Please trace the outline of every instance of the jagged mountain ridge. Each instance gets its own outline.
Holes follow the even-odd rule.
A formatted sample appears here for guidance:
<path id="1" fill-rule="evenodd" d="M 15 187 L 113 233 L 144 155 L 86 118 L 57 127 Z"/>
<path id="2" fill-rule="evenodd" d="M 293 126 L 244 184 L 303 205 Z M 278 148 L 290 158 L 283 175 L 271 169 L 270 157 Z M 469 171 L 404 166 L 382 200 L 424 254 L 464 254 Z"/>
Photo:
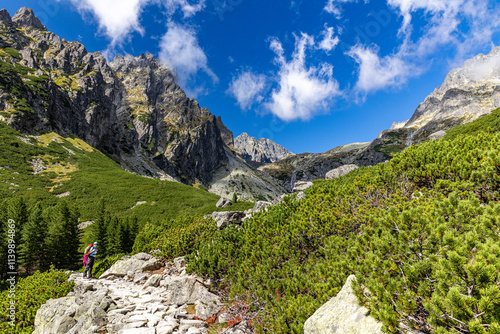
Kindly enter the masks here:
<path id="1" fill-rule="evenodd" d="M 234 139 L 234 146 L 245 160 L 262 163 L 270 163 L 275 162 L 288 156 L 294 154 L 282 146 L 268 139 L 264 138 L 257 139 L 250 136 L 245 132 L 235 138 Z"/>
<path id="2" fill-rule="evenodd" d="M 330 170 L 346 164 L 355 164 L 359 166 L 370 166 L 390 159 L 394 153 L 400 152 L 410 145 L 443 136 L 446 130 L 458 125 L 473 121 L 483 115 L 489 113 L 500 106 L 500 47 L 494 47 L 488 55 L 480 54 L 473 58 L 466 61 L 463 67 L 452 70 L 447 76 L 442 85 L 434 90 L 417 108 L 409 120 L 394 124 L 390 129 L 382 131 L 372 142 L 366 143 L 344 145 L 321 154 L 302 154 L 285 158 L 272 164 L 261 166 L 259 169 L 274 176 L 280 181 L 281 185 L 291 190 L 295 181 L 308 181 L 316 179 L 325 178 L 326 173 Z"/>
<path id="3" fill-rule="evenodd" d="M 196 100 L 188 98 L 176 83 L 171 71 L 150 54 L 144 54 L 138 57 L 117 57 L 109 63 L 99 52 L 89 53 L 81 43 L 67 41 L 46 30 L 30 9 L 23 6 L 12 19 L 6 10 L 0 10 L 0 53 L 2 69 L 0 76 L 0 119 L 24 133 L 48 132 L 52 131 L 65 135 L 75 135 L 112 157 L 126 169 L 142 175 L 173 180 L 189 184 L 198 183 L 209 187 L 218 181 L 212 178 L 220 168 L 227 169 L 229 164 L 235 169 L 249 167 L 230 164 L 226 145 L 232 143 L 232 133 L 212 114 L 205 108 L 201 108 Z M 266 184 L 264 193 L 247 191 L 239 196 L 243 199 L 271 198 L 282 193 L 283 189 L 263 174 L 250 168 L 246 177 Z M 218 195 L 230 197 L 235 187 L 214 187 L 222 192 Z"/>

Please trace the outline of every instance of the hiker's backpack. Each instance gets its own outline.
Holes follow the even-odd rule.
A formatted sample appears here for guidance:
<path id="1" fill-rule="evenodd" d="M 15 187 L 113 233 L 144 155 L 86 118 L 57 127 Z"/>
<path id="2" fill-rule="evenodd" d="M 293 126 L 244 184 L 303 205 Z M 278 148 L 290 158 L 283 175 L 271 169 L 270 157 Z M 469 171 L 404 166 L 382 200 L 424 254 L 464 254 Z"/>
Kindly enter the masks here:
<path id="1" fill-rule="evenodd" d="M 85 248 L 83 260 L 83 266 L 86 266 L 87 262 L 88 254 L 87 254 L 89 250 L 89 249 L 94 245 L 90 244 Z"/>
<path id="2" fill-rule="evenodd" d="M 89 250 L 93 245 L 94 244 L 89 244 L 85 249 L 84 254 L 87 254 Z"/>

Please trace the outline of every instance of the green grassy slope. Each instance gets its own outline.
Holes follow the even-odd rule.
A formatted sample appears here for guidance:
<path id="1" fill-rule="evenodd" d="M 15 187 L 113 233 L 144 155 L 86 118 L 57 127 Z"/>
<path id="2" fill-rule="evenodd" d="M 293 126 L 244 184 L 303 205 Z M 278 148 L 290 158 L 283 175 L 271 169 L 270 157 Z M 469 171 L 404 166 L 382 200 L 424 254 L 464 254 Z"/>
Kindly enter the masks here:
<path id="1" fill-rule="evenodd" d="M 111 159 L 77 138 L 65 138 L 53 133 L 43 135 L 37 138 L 23 136 L 0 121 L 0 197 L 4 198 L 20 195 L 28 199 L 29 205 L 40 200 L 46 204 L 56 204 L 60 199 L 56 196 L 69 192 L 67 198 L 78 207 L 83 221 L 93 219 L 95 210 L 100 199 L 104 199 L 106 208 L 115 217 L 137 217 L 140 222 L 148 221 L 153 222 L 173 219 L 180 215 L 199 215 L 211 213 L 216 210 L 215 206 L 218 196 L 196 188 L 177 183 L 146 178 L 126 172 Z M 40 158 L 46 168 L 42 173 L 34 175 L 30 160 Z M 252 203 L 238 203 L 230 209 L 246 209 L 252 206 Z M 132 208 L 139 200 L 147 203 Z"/>
<path id="2" fill-rule="evenodd" d="M 243 227 L 211 232 L 209 223 L 204 230 L 211 235 L 212 242 L 206 242 L 206 236 L 194 248 L 197 252 L 187 257 L 188 269 L 201 275 L 224 279 L 221 284 L 229 286 L 232 294 L 245 302 L 242 308 L 254 316 L 254 323 L 258 333 L 302 333 L 305 320 L 324 303 L 339 291 L 348 275 L 355 274 L 359 282 L 356 292 L 361 303 L 369 308 L 373 316 L 383 322 L 385 332 L 400 333 L 404 325 L 426 333 L 500 333 L 500 133 L 486 130 L 496 128 L 497 111 L 490 115 L 455 129 L 455 136 L 410 147 L 387 163 L 354 171 L 336 180 L 318 181 L 307 192 L 307 197 L 299 202 L 290 199 L 244 222 Z"/>

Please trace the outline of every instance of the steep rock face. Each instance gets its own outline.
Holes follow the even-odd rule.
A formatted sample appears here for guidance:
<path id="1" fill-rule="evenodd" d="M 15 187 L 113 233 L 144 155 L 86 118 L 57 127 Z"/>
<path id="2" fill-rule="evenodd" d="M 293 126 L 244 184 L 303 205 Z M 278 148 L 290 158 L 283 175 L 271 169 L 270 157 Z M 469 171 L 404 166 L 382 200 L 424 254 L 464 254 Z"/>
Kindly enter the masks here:
<path id="1" fill-rule="evenodd" d="M 245 160 L 263 163 L 270 163 L 275 162 L 288 156 L 294 154 L 282 146 L 268 139 L 264 138 L 258 139 L 251 137 L 246 133 L 243 133 L 234 139 L 234 146 Z"/>
<path id="2" fill-rule="evenodd" d="M 232 131 L 229 130 L 223 123 L 221 119 L 221 115 L 216 118 L 216 123 L 219 129 L 223 140 L 227 146 L 234 146 L 234 140 Z"/>
<path id="3" fill-rule="evenodd" d="M 39 28 L 38 19 L 32 16 L 32 11 L 21 8 L 10 24 L 3 25 L 6 29 L 0 42 L 0 47 L 7 49 L 13 57 L 4 56 L 2 66 L 4 70 L 0 84 L 0 107 L 3 119 L 11 126 L 23 132 L 55 131 L 66 134 L 74 134 L 99 149 L 119 157 L 121 152 L 132 152 L 136 134 L 123 127 L 125 115 L 118 114 L 118 107 L 114 102 L 121 99 L 122 92 L 119 85 L 105 59 L 99 52 L 89 54 L 83 45 L 77 42 L 68 42 L 51 33 Z M 21 31 L 15 30 L 18 26 L 23 27 Z"/>
<path id="4" fill-rule="evenodd" d="M 121 104 L 130 113 L 132 120 L 128 125 L 134 129 L 143 148 L 147 150 L 153 157 L 155 164 L 170 175 L 185 181 L 207 184 L 211 181 L 212 173 L 220 164 L 227 160 L 224 150 L 224 144 L 215 117 L 205 108 L 201 108 L 196 100 L 187 98 L 184 92 L 176 83 L 172 72 L 150 54 L 144 54 L 138 57 L 117 57 L 109 64 L 125 91 Z"/>

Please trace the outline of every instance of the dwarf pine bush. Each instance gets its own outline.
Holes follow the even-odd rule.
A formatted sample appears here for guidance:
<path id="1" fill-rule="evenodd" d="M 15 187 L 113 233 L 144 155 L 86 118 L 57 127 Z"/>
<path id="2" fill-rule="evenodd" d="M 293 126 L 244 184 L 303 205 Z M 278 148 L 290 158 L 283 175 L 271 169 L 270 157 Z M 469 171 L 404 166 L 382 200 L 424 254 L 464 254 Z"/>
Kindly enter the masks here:
<path id="1" fill-rule="evenodd" d="M 307 190 L 307 197 L 299 202 L 290 197 L 281 204 L 257 215 L 243 224 L 243 228 L 234 227 L 214 232 L 211 240 L 196 247 L 196 252 L 187 257 L 189 270 L 205 276 L 225 279 L 220 283 L 230 287 L 232 296 L 243 298 L 255 313 L 255 329 L 261 333 L 302 333 L 305 320 L 319 307 L 338 292 L 350 273 L 358 278 L 355 290 L 360 302 L 370 309 L 372 315 L 383 322 L 385 332 L 397 333 L 409 327 L 425 333 L 499 333 L 500 305 L 500 203 L 500 133 L 476 132 L 472 135 L 458 135 L 449 140 L 440 140 L 409 148 L 387 163 L 368 168 L 361 168 L 339 179 L 315 182 L 315 186 Z"/>

